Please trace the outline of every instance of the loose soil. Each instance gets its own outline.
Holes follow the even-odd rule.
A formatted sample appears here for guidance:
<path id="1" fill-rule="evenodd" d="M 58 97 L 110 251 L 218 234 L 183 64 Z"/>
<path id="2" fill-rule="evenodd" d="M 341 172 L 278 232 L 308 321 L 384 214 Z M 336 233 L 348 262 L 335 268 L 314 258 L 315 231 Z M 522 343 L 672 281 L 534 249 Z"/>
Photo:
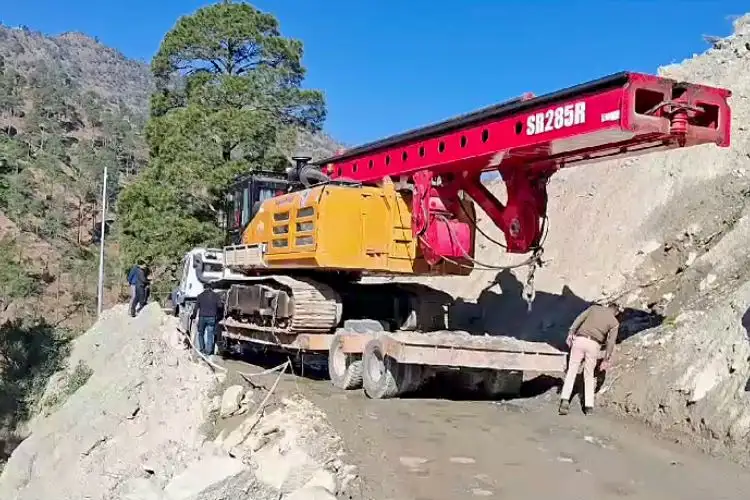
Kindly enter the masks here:
<path id="1" fill-rule="evenodd" d="M 541 498 L 549 494 L 561 500 L 588 498 L 600 500 L 609 498 L 702 500 L 706 498 L 725 499 L 745 499 L 750 488 L 750 471 L 719 457 L 712 457 L 663 438 L 654 437 L 654 433 L 640 424 L 603 413 L 585 417 L 576 406 L 566 418 L 556 415 L 556 398 L 554 390 L 533 398 L 502 402 L 482 401 L 454 401 L 426 398 L 368 400 L 361 391 L 344 392 L 333 388 L 328 381 L 286 375 L 278 388 L 285 393 L 300 391 L 324 411 L 349 450 L 347 461 L 358 465 L 362 480 L 362 491 L 348 498 L 407 500 L 454 500 L 470 498 Z M 227 360 L 225 365 L 246 371 L 260 370 L 238 360 Z M 273 376 L 263 383 L 273 383 Z"/>

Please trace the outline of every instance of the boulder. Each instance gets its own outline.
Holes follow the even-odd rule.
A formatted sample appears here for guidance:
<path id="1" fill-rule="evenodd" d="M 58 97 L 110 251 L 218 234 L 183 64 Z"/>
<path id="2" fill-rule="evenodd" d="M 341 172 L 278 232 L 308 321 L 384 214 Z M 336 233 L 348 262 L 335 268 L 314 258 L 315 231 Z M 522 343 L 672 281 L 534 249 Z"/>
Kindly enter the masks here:
<path id="1" fill-rule="evenodd" d="M 226 389 L 222 397 L 220 409 L 220 415 L 223 419 L 233 415 L 239 411 L 244 394 L 244 390 L 242 386 L 238 385 L 233 385 Z"/>

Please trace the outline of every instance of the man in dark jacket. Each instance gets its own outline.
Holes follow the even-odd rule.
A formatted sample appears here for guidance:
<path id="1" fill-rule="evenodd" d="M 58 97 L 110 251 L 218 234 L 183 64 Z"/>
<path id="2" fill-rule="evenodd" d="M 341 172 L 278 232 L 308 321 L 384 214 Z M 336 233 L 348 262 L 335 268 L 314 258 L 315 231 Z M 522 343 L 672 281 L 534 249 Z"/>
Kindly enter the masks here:
<path id="1" fill-rule="evenodd" d="M 144 308 L 149 300 L 151 288 L 151 278 L 150 274 L 151 272 L 150 267 L 144 264 L 143 268 L 145 284 L 144 287 L 144 291 L 140 301 L 139 310 Z"/>
<path id="2" fill-rule="evenodd" d="M 196 346 L 199 352 L 207 356 L 213 355 L 214 351 L 215 337 L 215 331 L 221 305 L 221 299 L 217 293 L 212 289 L 212 284 L 208 283 L 204 285 L 204 290 L 197 296 L 195 305 L 191 314 L 191 324 L 198 315 L 198 322 L 196 332 Z"/>
<path id="3" fill-rule="evenodd" d="M 144 262 L 140 259 L 137 264 L 131 269 L 128 275 L 128 281 L 131 287 L 131 297 L 129 313 L 131 317 L 135 317 L 137 313 L 145 304 L 147 280 L 144 268 Z"/>

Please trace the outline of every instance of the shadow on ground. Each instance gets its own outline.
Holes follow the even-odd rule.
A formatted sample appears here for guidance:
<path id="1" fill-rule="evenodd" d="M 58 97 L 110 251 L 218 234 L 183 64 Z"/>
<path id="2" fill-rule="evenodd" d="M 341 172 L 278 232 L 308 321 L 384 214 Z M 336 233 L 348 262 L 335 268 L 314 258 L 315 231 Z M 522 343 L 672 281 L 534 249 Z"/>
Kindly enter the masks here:
<path id="1" fill-rule="evenodd" d="M 569 327 L 578 315 L 592 304 L 576 294 L 566 284 L 560 294 L 537 291 L 531 311 L 522 296 L 523 285 L 510 270 L 503 270 L 496 275 L 495 280 L 481 292 L 476 303 L 458 298 L 449 311 L 450 329 L 464 330 L 477 335 L 501 335 L 534 342 L 545 342 L 560 350 L 568 350 L 565 341 Z M 620 315 L 620 330 L 618 334 L 618 343 L 646 329 L 658 326 L 665 318 L 660 314 L 626 307 Z"/>
<path id="2" fill-rule="evenodd" d="M 53 326 L 44 322 L 29 323 L 19 319 L 6 322 L 0 326 L 0 463 L 5 461 L 22 440 L 14 431 L 18 426 L 32 415 L 37 398 L 43 391 L 49 377 L 62 367 L 69 350 L 69 339 L 57 332 Z"/>
<path id="3" fill-rule="evenodd" d="M 746 339 L 750 342 L 750 308 L 748 308 L 743 315 L 741 319 L 741 323 L 746 333 Z M 745 384 L 744 391 L 746 392 L 750 392 L 750 379 L 749 377 Z"/>

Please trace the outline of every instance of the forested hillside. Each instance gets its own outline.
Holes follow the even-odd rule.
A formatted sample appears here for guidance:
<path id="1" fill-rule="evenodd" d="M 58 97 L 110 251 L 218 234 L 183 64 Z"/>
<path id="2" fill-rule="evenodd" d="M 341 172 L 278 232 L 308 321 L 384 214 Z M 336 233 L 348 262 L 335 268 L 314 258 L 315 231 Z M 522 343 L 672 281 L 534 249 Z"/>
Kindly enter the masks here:
<path id="1" fill-rule="evenodd" d="M 0 462 L 19 438 L 13 430 L 32 413 L 35 399 L 46 379 L 63 361 L 69 336 L 87 327 L 96 314 L 97 247 L 96 221 L 101 220 L 100 202 L 103 166 L 109 167 L 109 202 L 113 203 L 123 183 L 146 164 L 148 155 L 143 136 L 146 113 L 146 100 L 151 88 L 148 68 L 80 34 L 66 34 L 52 39 L 26 29 L 0 27 L 0 261 Z M 120 274 L 116 243 L 108 249 L 109 301 L 119 292 Z"/>
<path id="2" fill-rule="evenodd" d="M 112 206 L 122 185 L 146 163 L 148 154 L 143 136 L 148 96 L 152 86 L 148 69 L 144 64 L 135 62 L 81 34 L 71 33 L 52 38 L 24 29 L 0 27 L 0 212 L 0 255 L 4 262 L 2 303 L 4 319 L 32 315 L 78 328 L 87 326 L 96 306 L 97 251 L 92 245 L 98 237 L 97 221 L 101 220 L 100 202 L 103 166 L 109 169 L 109 200 Z M 117 262 L 110 259 L 109 278 L 120 275 Z"/>
<path id="3" fill-rule="evenodd" d="M 149 114 L 149 99 L 157 87 L 149 64 L 131 60 L 81 33 L 70 33 L 49 37 L 26 28 L 0 27 L 0 256 L 3 261 L 3 284 L 0 290 L 0 320 L 18 317 L 41 316 L 52 322 L 78 329 L 88 326 L 95 312 L 99 225 L 103 167 L 107 165 L 109 173 L 109 203 L 107 219 L 114 222 L 107 247 L 107 303 L 112 303 L 124 288 L 123 267 L 129 264 L 120 257 L 117 199 L 120 193 L 149 162 L 149 152 L 145 129 Z M 318 157 L 331 153 L 339 145 L 324 134 L 305 132 L 289 135 L 287 130 L 286 141 L 276 152 L 287 156 L 300 151 Z M 240 154 L 231 172 L 236 173 L 257 167 L 258 163 Z M 197 167 L 211 170 L 213 165 L 197 163 Z M 184 186 L 174 184 L 176 197 Z M 137 231 L 132 235 L 137 246 L 140 235 Z M 203 237 L 200 232 L 193 235 L 193 242 Z M 197 122 L 196 130 L 206 124 Z"/>

